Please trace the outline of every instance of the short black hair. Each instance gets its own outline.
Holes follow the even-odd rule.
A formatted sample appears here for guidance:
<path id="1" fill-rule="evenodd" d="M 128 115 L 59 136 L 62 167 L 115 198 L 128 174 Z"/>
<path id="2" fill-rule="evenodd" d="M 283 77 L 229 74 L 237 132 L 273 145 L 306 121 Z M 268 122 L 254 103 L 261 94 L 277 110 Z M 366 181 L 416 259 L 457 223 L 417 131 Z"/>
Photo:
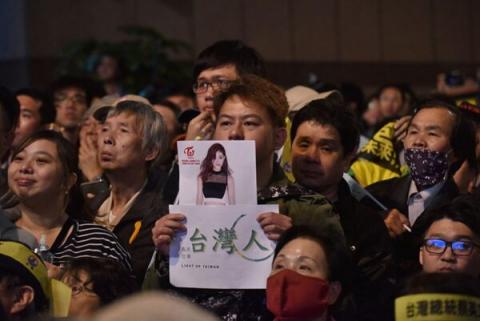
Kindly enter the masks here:
<path id="1" fill-rule="evenodd" d="M 326 98 L 327 99 L 321 99 L 313 100 L 300 110 L 296 114 L 293 120 L 290 133 L 292 143 L 301 124 L 305 122 L 312 121 L 322 125 L 331 125 L 338 131 L 345 156 L 353 152 L 358 145 L 360 137 L 358 128 L 353 113 L 347 109 L 345 105 Z"/>
<path id="2" fill-rule="evenodd" d="M 51 96 L 54 97 L 55 93 L 68 88 L 77 88 L 85 92 L 87 107 L 90 106 L 93 97 L 99 97 L 105 95 L 105 92 L 100 89 L 97 84 L 94 83 L 91 79 L 66 75 L 68 76 L 63 76 L 59 78 L 52 84 L 51 89 Z"/>
<path id="3" fill-rule="evenodd" d="M 324 251 L 326 256 L 328 269 L 328 281 L 337 281 L 341 283 L 343 289 L 348 290 L 352 284 L 353 269 L 354 263 L 351 255 L 347 248 L 343 235 L 342 235 L 332 228 L 316 229 L 309 226 L 299 225 L 291 228 L 284 232 L 278 241 L 274 253 L 274 260 L 284 246 L 295 239 L 302 238 L 312 240 L 318 243 Z"/>
<path id="4" fill-rule="evenodd" d="M 178 117 L 181 112 L 181 111 L 180 107 L 176 104 L 168 100 L 162 99 L 159 100 L 151 101 L 152 105 L 159 105 L 166 108 L 170 110 L 174 113 L 176 119 Z"/>
<path id="5" fill-rule="evenodd" d="M 221 40 L 204 49 L 198 56 L 195 62 L 193 70 L 193 78 L 195 82 L 201 72 L 207 69 L 214 68 L 229 64 L 234 65 L 239 75 L 247 74 L 247 73 L 265 77 L 265 64 L 263 59 L 257 51 L 253 48 L 248 46 L 241 41 L 237 40 Z"/>
<path id="6" fill-rule="evenodd" d="M 120 298 L 130 295 L 136 291 L 138 286 L 133 276 L 122 266 L 115 260 L 104 258 L 93 258 L 85 257 L 83 258 L 79 258 L 69 261 L 64 272 L 78 277 L 79 272 L 84 271 L 88 277 L 88 282 L 91 282 L 93 288 L 93 292 L 100 298 L 101 306 L 106 305 Z"/>
<path id="7" fill-rule="evenodd" d="M 216 116 L 219 114 L 222 107 L 226 101 L 232 97 L 237 96 L 244 100 L 256 103 L 260 107 L 265 109 L 269 115 L 274 127 L 278 128 L 282 128 L 286 126 L 285 122 L 288 112 L 288 102 L 283 89 L 271 82 L 254 74 L 245 74 L 238 80 L 233 82 L 229 88 L 221 92 L 215 96 L 213 105 Z"/>
<path id="8" fill-rule="evenodd" d="M 377 90 L 376 95 L 379 99 L 380 96 L 386 89 L 391 88 L 398 90 L 400 92 L 402 100 L 402 102 L 403 104 L 406 100 L 406 95 L 404 87 L 402 84 L 394 83 L 386 83 L 388 84 L 384 84 Z"/>
<path id="9" fill-rule="evenodd" d="M 39 111 L 42 125 L 54 122 L 55 118 L 55 109 L 54 109 L 50 98 L 46 94 L 39 90 L 35 88 L 23 88 L 16 91 L 16 97 L 21 96 L 26 96 L 30 97 L 34 100 L 40 102 L 40 106 Z"/>
<path id="10" fill-rule="evenodd" d="M 434 100 L 425 100 L 418 102 L 414 108 L 413 115 L 411 120 L 409 126 L 417 113 L 422 110 L 430 108 L 438 108 L 445 109 L 454 115 L 455 120 L 450 139 L 450 143 L 455 155 L 458 159 L 458 163 L 462 163 L 466 159 L 470 165 L 476 167 L 476 154 L 475 156 L 476 138 L 474 123 L 465 116 L 458 107 L 442 100 Z"/>
<path id="11" fill-rule="evenodd" d="M 472 230 L 476 237 L 480 239 L 480 214 L 479 210 L 480 206 L 480 201 L 477 195 L 471 194 L 465 194 L 458 196 L 452 200 L 448 200 L 437 207 L 431 209 L 427 209 L 424 214 L 426 218 L 425 223 L 420 225 L 418 230 L 421 234 L 425 234 L 432 224 L 435 222 L 445 218 L 453 221 L 462 223 Z"/>
<path id="12" fill-rule="evenodd" d="M 426 293 L 440 293 L 466 295 L 480 297 L 480 280 L 476 277 L 464 273 L 454 272 L 445 273 L 439 272 L 431 273 L 421 272 L 408 279 L 400 295 L 406 295 Z"/>
<path id="13" fill-rule="evenodd" d="M 0 116 L 8 118 L 6 119 L 0 119 L 4 126 L 6 131 L 5 134 L 12 132 L 16 127 L 18 123 L 19 114 L 20 110 L 19 104 L 14 94 L 6 87 L 0 86 Z"/>

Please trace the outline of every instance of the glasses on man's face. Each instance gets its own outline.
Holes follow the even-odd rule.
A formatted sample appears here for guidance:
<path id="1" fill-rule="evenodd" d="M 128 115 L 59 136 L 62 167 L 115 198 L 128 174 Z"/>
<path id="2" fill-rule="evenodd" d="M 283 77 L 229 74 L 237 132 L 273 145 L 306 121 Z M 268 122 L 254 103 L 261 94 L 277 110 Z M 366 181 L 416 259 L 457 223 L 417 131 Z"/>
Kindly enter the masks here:
<path id="1" fill-rule="evenodd" d="M 212 79 L 211 81 L 203 80 L 198 81 L 193 85 L 193 89 L 194 93 L 199 94 L 200 94 L 204 93 L 208 91 L 208 87 L 211 87 L 213 91 L 224 90 L 229 89 L 227 88 L 231 85 L 232 81 L 224 79 Z"/>
<path id="2" fill-rule="evenodd" d="M 57 105 L 61 104 L 67 101 L 69 101 L 75 104 L 86 104 L 86 97 L 83 95 L 79 94 L 71 96 L 63 95 L 64 94 L 54 95 L 54 103 Z"/>
<path id="3" fill-rule="evenodd" d="M 97 295 L 94 291 L 93 289 L 87 287 L 87 284 L 83 284 L 77 277 L 68 276 L 62 281 L 66 284 L 72 289 L 72 296 L 76 296 L 82 293 L 86 294 L 86 295 L 90 294 L 91 295 Z"/>
<path id="4" fill-rule="evenodd" d="M 97 295 L 94 291 L 93 289 L 88 288 L 84 285 L 80 283 L 77 283 L 70 286 L 72 290 L 72 295 L 75 296 L 79 295 L 79 294 L 83 293 L 86 295 Z"/>
<path id="5" fill-rule="evenodd" d="M 424 239 L 423 246 L 426 251 L 432 254 L 436 254 L 440 255 L 444 253 L 449 246 L 453 253 L 458 256 L 467 256 L 471 255 L 474 248 L 480 246 L 473 241 L 467 240 L 458 240 L 449 242 L 441 239 L 436 239 L 433 238 L 429 239 Z"/>

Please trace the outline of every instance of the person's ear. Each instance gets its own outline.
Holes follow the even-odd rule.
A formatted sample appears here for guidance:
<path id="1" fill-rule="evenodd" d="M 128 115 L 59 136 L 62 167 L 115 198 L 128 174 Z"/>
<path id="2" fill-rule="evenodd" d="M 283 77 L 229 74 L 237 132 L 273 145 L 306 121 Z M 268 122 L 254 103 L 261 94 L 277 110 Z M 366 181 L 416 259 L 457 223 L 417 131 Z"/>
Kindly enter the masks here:
<path id="1" fill-rule="evenodd" d="M 275 146 L 274 149 L 277 150 L 281 148 L 284 144 L 286 140 L 287 136 L 287 131 L 285 127 L 274 128 L 274 142 Z"/>
<path id="2" fill-rule="evenodd" d="M 71 173 L 73 174 L 70 174 L 67 180 L 67 187 L 66 185 L 67 191 L 65 192 L 67 192 L 74 186 L 77 181 L 78 177 L 76 173 Z"/>
<path id="3" fill-rule="evenodd" d="M 333 305 L 337 300 L 341 293 L 342 289 L 340 282 L 336 281 L 329 283 L 329 289 L 327 295 L 327 301 L 329 305 Z"/>
<path id="4" fill-rule="evenodd" d="M 152 148 L 151 150 L 147 151 L 146 152 L 145 157 L 145 161 L 148 162 L 153 160 L 157 158 L 160 152 L 160 149 L 158 148 Z"/>
<path id="5" fill-rule="evenodd" d="M 29 305 L 34 301 L 35 295 L 34 291 L 32 287 L 27 285 L 22 285 L 24 286 L 19 286 L 15 291 L 15 298 L 9 312 L 12 315 L 19 313 L 26 310 Z"/>
<path id="6" fill-rule="evenodd" d="M 456 153 L 452 148 L 451 150 L 447 152 L 447 159 L 449 163 L 449 165 L 450 165 L 459 160 L 459 158 L 456 154 Z"/>
<path id="7" fill-rule="evenodd" d="M 347 172 L 349 169 L 352 163 L 352 161 L 356 155 L 357 153 L 357 148 L 355 148 L 352 152 L 344 156 L 342 161 L 343 165 L 343 168 L 344 172 Z"/>

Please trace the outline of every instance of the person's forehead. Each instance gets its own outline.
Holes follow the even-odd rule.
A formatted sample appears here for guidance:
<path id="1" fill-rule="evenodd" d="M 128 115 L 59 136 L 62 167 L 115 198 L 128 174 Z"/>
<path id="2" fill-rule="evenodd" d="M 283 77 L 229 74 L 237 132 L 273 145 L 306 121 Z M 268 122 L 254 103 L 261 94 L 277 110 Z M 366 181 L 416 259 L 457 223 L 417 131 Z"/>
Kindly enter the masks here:
<path id="1" fill-rule="evenodd" d="M 85 90 L 79 87 L 75 86 L 69 86 L 60 89 L 55 92 L 55 94 L 72 95 L 86 95 L 86 94 Z"/>
<path id="2" fill-rule="evenodd" d="M 38 152 L 50 154 L 53 156 L 57 156 L 57 145 L 52 141 L 45 139 L 38 139 L 29 144 L 29 145 L 25 146 L 23 150 L 28 153 L 38 153 Z"/>
<path id="3" fill-rule="evenodd" d="M 209 68 L 204 70 L 198 75 L 198 79 L 205 79 L 222 78 L 226 78 L 232 80 L 236 79 L 239 77 L 238 72 L 235 65 L 231 64 L 225 64 L 227 65 L 217 66 L 219 67 Z"/>
<path id="4" fill-rule="evenodd" d="M 131 112 L 119 112 L 121 113 L 109 115 L 104 123 L 108 124 L 121 123 L 125 123 L 135 125 L 137 124 L 137 116 L 135 113 Z"/>
<path id="5" fill-rule="evenodd" d="M 454 238 L 458 236 L 474 237 L 474 233 L 467 225 L 463 223 L 458 221 L 454 221 L 447 218 L 443 218 L 432 223 L 428 229 L 426 233 L 427 237 L 434 235 L 442 235 L 446 237 L 450 237 Z"/>
<path id="6" fill-rule="evenodd" d="M 413 125 L 425 127 L 423 126 L 435 126 L 447 129 L 450 129 L 454 124 L 455 116 L 452 112 L 445 108 L 439 107 L 433 107 L 431 108 L 424 108 L 418 111 L 414 116 L 411 123 Z"/>
<path id="7" fill-rule="evenodd" d="M 37 100 L 30 96 L 26 95 L 20 95 L 18 96 L 17 97 L 18 102 L 19 101 L 21 109 L 23 108 L 32 109 L 39 109 L 41 105 L 41 101 Z"/>
<path id="8" fill-rule="evenodd" d="M 296 137 L 302 136 L 315 138 L 322 139 L 328 139 L 338 141 L 340 142 L 340 136 L 338 131 L 333 125 L 329 124 L 321 124 L 313 120 L 308 120 L 301 123 L 298 127 Z"/>
<path id="9" fill-rule="evenodd" d="M 389 95 L 397 95 L 401 96 L 401 90 L 395 87 L 385 87 L 380 94 L 380 96 Z"/>
<path id="10" fill-rule="evenodd" d="M 227 99 L 222 106 L 219 111 L 219 116 L 241 117 L 250 116 L 255 116 L 265 120 L 270 120 L 267 110 L 267 108 L 253 101 L 239 97 L 240 96 L 235 95 Z"/>
<path id="11" fill-rule="evenodd" d="M 292 258 L 305 257 L 309 257 L 317 261 L 325 259 L 325 254 L 323 249 L 321 245 L 317 242 L 308 238 L 300 237 L 294 239 L 290 241 L 280 250 L 279 255 Z"/>
<path id="12" fill-rule="evenodd" d="M 175 119 L 176 119 L 176 117 L 174 111 L 164 105 L 156 104 L 152 106 L 154 110 L 162 115 L 162 117 L 166 117 L 165 116 Z"/>

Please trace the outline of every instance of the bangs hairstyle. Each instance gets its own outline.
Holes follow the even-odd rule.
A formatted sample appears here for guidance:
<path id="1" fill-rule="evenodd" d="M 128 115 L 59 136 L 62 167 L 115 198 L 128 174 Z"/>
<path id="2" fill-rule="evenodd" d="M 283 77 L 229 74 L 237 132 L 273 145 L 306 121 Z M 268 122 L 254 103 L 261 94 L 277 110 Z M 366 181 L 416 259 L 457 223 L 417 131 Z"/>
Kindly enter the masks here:
<path id="1" fill-rule="evenodd" d="M 193 70 L 193 79 L 196 81 L 201 72 L 207 69 L 216 68 L 230 64 L 234 65 L 239 75 L 247 74 L 249 73 L 264 77 L 265 75 L 265 65 L 264 61 L 258 52 L 254 49 L 246 45 L 242 42 L 238 40 L 223 40 L 217 42 L 203 50 L 197 57 Z"/>
<path id="2" fill-rule="evenodd" d="M 234 82 L 229 88 L 215 96 L 213 105 L 216 116 L 218 116 L 221 108 L 226 101 L 233 96 L 237 96 L 246 101 L 255 103 L 266 109 L 275 128 L 276 127 L 285 127 L 285 121 L 288 111 L 288 104 L 284 90 L 267 80 L 252 74 L 248 74 L 241 77 L 239 81 Z"/>
<path id="3" fill-rule="evenodd" d="M 359 143 L 360 136 L 353 113 L 348 110 L 343 104 L 339 104 L 328 98 L 322 99 L 314 100 L 298 111 L 293 120 L 290 133 L 291 141 L 293 142 L 296 136 L 298 128 L 305 122 L 311 121 L 324 126 L 329 125 L 335 128 L 339 134 L 343 150 L 343 155 L 348 155 L 353 152 Z"/>
<path id="4" fill-rule="evenodd" d="M 108 112 L 107 119 L 121 114 L 134 115 L 136 122 L 136 130 L 138 134 L 143 137 L 142 142 L 142 150 L 148 152 L 157 150 L 158 154 L 155 159 L 149 162 L 149 168 L 150 168 L 160 161 L 164 153 L 166 144 L 166 128 L 162 117 L 158 113 L 153 110 L 152 106 L 137 101 L 127 100 L 119 103 Z"/>
<path id="5" fill-rule="evenodd" d="M 226 153 L 224 146 L 219 143 L 214 143 L 216 144 L 211 145 L 204 160 L 202 162 L 200 168 L 200 172 L 199 177 L 203 180 L 201 181 L 206 181 L 209 176 L 214 173 L 212 161 L 216 158 L 216 153 L 219 152 L 224 155 L 224 161 L 220 173 L 226 175 L 226 176 L 231 175 L 231 171 L 229 168 Z"/>
<path id="6" fill-rule="evenodd" d="M 59 160 L 62 167 L 63 171 L 64 182 L 66 182 L 69 176 L 69 175 L 78 173 L 78 156 L 75 149 L 71 143 L 58 132 L 51 130 L 42 130 L 32 134 L 24 139 L 13 151 L 12 156 L 12 160 L 21 152 L 27 147 L 37 141 L 42 140 L 46 140 L 55 144 Z"/>
<path id="7" fill-rule="evenodd" d="M 353 265 L 353 260 L 346 246 L 343 236 L 331 228 L 325 228 L 321 230 L 312 228 L 308 226 L 295 226 L 284 232 L 278 241 L 274 253 L 274 260 L 285 245 L 296 239 L 306 239 L 314 241 L 320 245 L 325 253 L 328 271 L 328 281 L 337 281 L 341 283 L 343 289 L 347 290 L 350 289 L 352 282 L 353 272 L 351 268 Z"/>

